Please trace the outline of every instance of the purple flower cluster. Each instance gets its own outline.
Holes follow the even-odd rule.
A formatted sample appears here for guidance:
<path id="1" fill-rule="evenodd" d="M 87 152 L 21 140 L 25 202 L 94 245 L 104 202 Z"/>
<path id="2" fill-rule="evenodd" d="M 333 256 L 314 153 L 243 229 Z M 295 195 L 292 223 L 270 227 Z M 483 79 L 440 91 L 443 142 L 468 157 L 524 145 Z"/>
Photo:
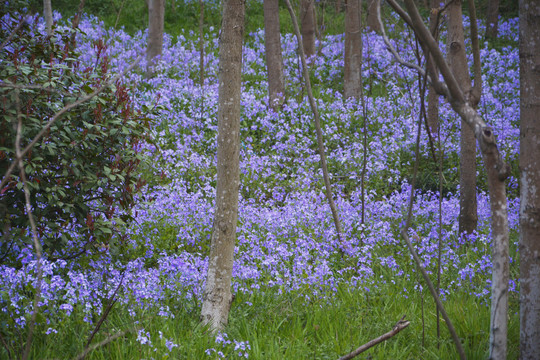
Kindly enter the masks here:
<path id="1" fill-rule="evenodd" d="M 339 243 L 323 189 L 311 113 L 307 100 L 292 92 L 280 113 L 268 110 L 263 31 L 252 33 L 244 49 L 241 150 L 241 181 L 238 235 L 233 273 L 233 291 L 250 293 L 270 288 L 286 291 L 297 290 L 307 298 L 334 296 L 339 285 L 369 289 L 401 277 L 410 278 L 414 269 L 410 255 L 399 238 L 399 225 L 404 221 L 410 189 L 405 170 L 411 167 L 400 154 L 413 152 L 420 101 L 416 74 L 396 64 L 378 34 L 365 34 L 363 75 L 367 84 L 380 90 L 367 96 L 368 148 L 362 147 L 363 111 L 357 102 L 343 100 L 338 89 L 324 84 L 340 84 L 343 76 L 343 35 L 327 36 L 318 44 L 320 55 L 313 60 L 312 71 L 319 92 L 317 103 L 320 111 L 337 207 L 344 231 L 343 241 Z M 86 263 L 44 260 L 40 310 L 51 324 L 56 324 L 78 312 L 90 323 L 103 312 L 103 304 L 119 286 L 118 301 L 136 317 L 142 310 L 152 308 L 159 316 L 173 317 L 166 301 L 201 301 L 214 209 L 217 108 L 218 35 L 216 30 L 205 34 L 205 86 L 198 85 L 199 58 L 197 34 L 187 31 L 175 39 L 165 36 L 163 53 L 153 79 L 144 79 L 144 64 L 125 79 L 133 86 L 133 95 L 139 107 L 161 105 L 153 135 L 158 143 L 146 145 L 147 154 L 152 157 L 152 173 L 158 181 L 148 186 L 134 212 L 136 219 L 130 229 L 125 258 L 122 262 L 105 251 Z M 462 291 L 486 298 L 491 269 L 488 195 L 478 191 L 479 232 L 469 237 L 458 236 L 458 197 L 449 193 L 442 199 L 442 270 L 456 272 L 455 280 L 444 284 L 443 293 Z M 495 129 L 503 156 L 511 162 L 518 157 L 519 85 L 517 48 L 509 47 L 500 50 L 482 48 L 484 91 L 479 111 Z M 26 326 L 26 315 L 32 311 L 37 269 L 30 250 L 21 249 L 24 260 L 20 269 L 0 265 L 0 312 L 8 327 L 19 328 Z M 80 24 L 84 34 L 77 34 L 81 60 L 91 64 L 94 54 L 92 39 L 104 38 L 112 66 L 119 71 L 145 51 L 147 34 L 143 31 L 131 36 L 120 30 L 105 29 L 97 18 L 87 17 Z M 417 190 L 411 232 L 425 267 L 432 272 L 436 267 L 438 238 L 438 193 Z M 441 134 L 444 156 L 459 154 L 459 122 L 447 104 L 441 103 Z M 287 88 L 302 91 L 295 37 L 286 34 L 282 40 Z M 412 62 L 416 62 L 409 35 L 392 40 L 396 48 Z M 225 334 L 215 342 L 234 348 L 239 357 L 248 357 L 250 343 L 228 340 Z M 499 24 L 500 35 L 512 41 L 517 38 L 517 22 L 513 20 Z M 509 200 L 510 229 L 517 230 L 519 199 Z M 360 184 L 363 174 L 369 187 L 365 196 L 365 224 L 361 224 L 362 198 Z M 142 329 L 136 336 L 140 344 L 151 346 L 159 341 Z M 421 138 L 421 156 L 429 157 L 428 138 Z M 224 350 L 211 348 L 206 354 L 221 359 Z M 159 336 L 169 351 L 178 345 Z M 361 173 L 365 155 L 367 159 L 366 173 Z M 46 334 L 57 331 L 51 325 Z"/>

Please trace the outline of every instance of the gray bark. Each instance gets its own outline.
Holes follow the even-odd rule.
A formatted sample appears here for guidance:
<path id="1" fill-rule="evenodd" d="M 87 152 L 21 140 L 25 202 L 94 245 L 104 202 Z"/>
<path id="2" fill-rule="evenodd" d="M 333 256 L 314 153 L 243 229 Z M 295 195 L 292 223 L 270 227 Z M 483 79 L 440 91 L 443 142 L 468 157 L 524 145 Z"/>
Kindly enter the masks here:
<path id="1" fill-rule="evenodd" d="M 269 103 L 270 107 L 276 110 L 282 106 L 284 102 L 284 96 L 285 90 L 284 85 L 283 64 L 281 44 L 280 33 L 279 10 L 279 0 L 265 0 L 263 5 L 264 11 L 265 39 L 265 51 L 268 76 L 268 81 Z"/>
<path id="2" fill-rule="evenodd" d="M 345 18 L 345 47 L 344 80 L 344 100 L 353 97 L 357 100 L 360 99 L 362 88 L 361 68 L 362 64 L 362 35 L 361 28 L 362 0 L 347 0 Z"/>
<path id="3" fill-rule="evenodd" d="M 476 146 L 475 135 L 472 129 L 462 119 L 461 123 L 460 146 L 460 202 L 459 225 L 459 232 L 469 234 L 476 230 L 477 224 L 476 171 Z M 455 0 L 448 8 L 448 41 L 449 47 L 448 56 L 448 60 L 451 70 L 460 86 L 461 90 L 467 99 L 472 89 L 464 43 L 464 29 L 463 31 L 461 0 Z"/>
<path id="4" fill-rule="evenodd" d="M 470 94 L 464 92 L 459 81 L 446 62 L 437 42 L 426 27 L 415 5 L 414 0 L 405 0 L 406 12 L 393 0 L 386 0 L 415 31 L 424 49 L 431 54 L 437 67 L 443 76 L 444 82 L 439 81 L 434 71 L 430 70 L 430 80 L 436 90 L 442 95 L 447 97 L 451 106 L 473 131 L 480 147 L 487 175 L 491 209 L 491 222 L 493 242 L 492 299 L 491 308 L 490 343 L 490 359 L 505 359 L 507 347 L 508 287 L 509 275 L 509 236 L 506 192 L 504 180 L 510 175 L 510 169 L 499 154 L 492 128 L 488 126 L 479 115 L 475 108 L 478 101 L 481 88 L 481 82 L 476 83 Z M 471 19 L 471 33 L 473 37 L 473 44 L 476 72 L 479 66 L 478 45 L 474 37 L 478 35 Z M 470 7 L 471 17 L 475 18 L 474 4 Z"/>
<path id="5" fill-rule="evenodd" d="M 227 324 L 230 307 L 232 300 L 231 283 L 238 212 L 239 181 L 240 121 L 241 74 L 242 62 L 242 45 L 244 30 L 245 0 L 224 0 L 222 24 L 219 46 L 218 132 L 217 141 L 217 178 L 215 211 L 207 275 L 203 296 L 201 315 L 202 324 L 209 325 L 213 332 L 219 331 Z"/>
<path id="6" fill-rule="evenodd" d="M 304 51 L 306 57 L 309 58 L 315 54 L 315 17 L 314 0 L 301 0 L 301 10 L 300 12 L 301 26 L 302 44 Z"/>
<path id="7" fill-rule="evenodd" d="M 52 31 L 53 18 L 52 13 L 52 9 L 51 0 L 43 0 L 44 11 L 44 15 L 46 26 L 46 33 L 47 35 L 51 35 Z"/>
<path id="8" fill-rule="evenodd" d="M 164 10 L 165 0 L 148 0 L 149 19 L 148 34 L 147 63 L 147 77 L 151 77 L 153 73 L 154 61 L 156 57 L 162 54 L 164 25 Z"/>
<path id="9" fill-rule="evenodd" d="M 520 156 L 519 160 L 520 168 L 520 224 L 521 228 L 519 253 L 520 257 L 520 345 L 521 359 L 525 360 L 540 359 L 540 117 L 540 59 L 540 0 L 521 0 L 519 4 L 520 20 L 520 129 Z"/>

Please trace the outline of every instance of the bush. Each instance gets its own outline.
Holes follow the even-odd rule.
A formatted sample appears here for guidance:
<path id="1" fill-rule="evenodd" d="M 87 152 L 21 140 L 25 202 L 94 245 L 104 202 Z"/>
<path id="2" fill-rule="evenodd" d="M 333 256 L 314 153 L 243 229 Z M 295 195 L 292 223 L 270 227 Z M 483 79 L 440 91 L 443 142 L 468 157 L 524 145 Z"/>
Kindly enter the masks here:
<path id="1" fill-rule="evenodd" d="M 81 246 L 104 246 L 113 248 L 112 239 L 120 239 L 112 234 L 121 234 L 125 224 L 130 218 L 129 211 L 134 203 L 134 196 L 143 184 L 136 169 L 143 159 L 141 147 L 149 128 L 148 119 L 135 111 L 126 86 L 118 81 L 88 101 L 61 116 L 24 157 L 24 166 L 31 195 L 31 205 L 39 236 L 45 252 L 50 258 L 71 256 L 82 251 Z M 9 166 L 15 159 L 18 114 L 22 119 L 21 148 L 27 146 L 43 127 L 60 109 L 94 91 L 111 78 L 104 46 L 100 40 L 94 43 L 98 56 L 93 66 L 87 67 L 80 62 L 70 39 L 71 30 L 57 31 L 50 37 L 38 33 L 37 19 L 29 18 L 0 52 L 0 77 L 2 81 L 0 92 L 2 114 L 0 119 L 0 173 L 3 179 Z M 30 226 L 25 207 L 23 183 L 17 168 L 0 191 L 0 261 L 14 261 L 26 242 L 31 243 Z M 14 30 L 21 15 L 10 14 L 3 16 L 0 38 L 5 40 Z"/>

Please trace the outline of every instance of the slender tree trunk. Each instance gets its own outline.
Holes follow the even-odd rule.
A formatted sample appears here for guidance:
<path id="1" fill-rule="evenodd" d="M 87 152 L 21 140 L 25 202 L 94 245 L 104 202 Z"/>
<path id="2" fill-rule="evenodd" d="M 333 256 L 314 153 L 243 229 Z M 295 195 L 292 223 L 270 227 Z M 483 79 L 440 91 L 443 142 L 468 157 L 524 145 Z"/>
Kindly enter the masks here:
<path id="1" fill-rule="evenodd" d="M 45 21 L 46 25 L 46 31 L 47 35 L 51 35 L 52 31 L 53 18 L 52 13 L 52 9 L 51 0 L 43 0 L 44 14 Z"/>
<path id="2" fill-rule="evenodd" d="M 154 61 L 156 57 L 162 54 L 164 25 L 164 5 L 165 0 L 148 0 L 149 19 L 148 34 L 148 44 L 146 60 L 147 60 L 147 77 L 151 77 L 153 74 Z"/>
<path id="3" fill-rule="evenodd" d="M 521 0 L 519 4 L 520 32 L 520 159 L 520 224 L 521 228 L 519 253 L 520 257 L 520 351 L 522 360 L 540 359 L 540 117 L 540 82 L 539 78 L 540 60 L 540 0 Z"/>
<path id="4" fill-rule="evenodd" d="M 486 32 L 485 36 L 488 40 L 489 38 L 493 39 L 497 37 L 498 29 L 499 4 L 499 0 L 488 0 L 487 14 L 486 19 Z"/>
<path id="5" fill-rule="evenodd" d="M 427 119 L 428 129 L 432 135 L 432 138 L 435 138 L 438 133 L 439 129 L 439 96 L 431 84 L 428 88 L 427 115 Z M 435 9 L 437 9 L 439 5 L 439 0 L 431 0 L 430 3 L 431 10 L 430 13 L 430 30 L 434 38 L 438 41 L 438 17 Z M 433 59 L 429 60 L 433 63 Z"/>
<path id="6" fill-rule="evenodd" d="M 476 174 L 476 143 L 474 131 L 462 119 L 461 124 L 460 149 L 460 198 L 459 231 L 469 234 L 476 230 L 477 224 Z M 464 43 L 464 29 L 463 31 L 461 0 L 454 0 L 448 8 L 448 42 L 449 46 L 448 59 L 451 70 L 460 86 L 463 93 L 468 97 L 472 89 Z"/>
<path id="7" fill-rule="evenodd" d="M 265 50 L 268 78 L 269 106 L 275 110 L 279 109 L 284 104 L 284 96 L 285 90 L 284 85 L 283 64 L 281 44 L 280 33 L 279 10 L 279 0 L 264 0 L 264 5 L 265 45 Z"/>
<path id="8" fill-rule="evenodd" d="M 381 10 L 380 9 L 378 5 L 377 0 L 368 0 L 368 6 L 366 22 L 367 24 L 367 28 L 378 33 L 381 31 L 380 24 L 377 17 L 377 13 Z"/>
<path id="9" fill-rule="evenodd" d="M 362 56 L 362 36 L 361 27 L 362 5 L 361 0 L 347 0 L 345 16 L 345 48 L 344 81 L 344 98 L 347 99 L 353 96 L 356 100 L 360 99 L 362 82 L 361 74 Z"/>
<path id="10" fill-rule="evenodd" d="M 301 0 L 301 12 L 300 10 L 301 25 L 302 45 L 306 56 L 308 59 L 315 54 L 315 19 L 314 0 Z"/>
<path id="11" fill-rule="evenodd" d="M 219 48 L 218 132 L 217 143 L 217 174 L 216 201 L 207 277 L 203 295 L 203 301 L 201 315 L 203 324 L 208 324 L 214 332 L 221 330 L 227 323 L 230 306 L 232 301 L 231 284 L 233 261 L 238 213 L 239 180 L 240 122 L 241 75 L 242 61 L 242 45 L 244 30 L 245 0 L 223 0 L 223 14 Z"/>

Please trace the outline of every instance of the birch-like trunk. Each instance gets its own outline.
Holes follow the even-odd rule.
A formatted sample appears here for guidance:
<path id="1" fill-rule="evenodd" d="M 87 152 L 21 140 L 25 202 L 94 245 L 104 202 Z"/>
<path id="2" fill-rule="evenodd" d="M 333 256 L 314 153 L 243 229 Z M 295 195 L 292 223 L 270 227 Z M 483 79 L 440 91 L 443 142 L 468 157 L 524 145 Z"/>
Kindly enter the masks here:
<path id="1" fill-rule="evenodd" d="M 519 26 L 520 32 L 520 156 L 520 224 L 521 228 L 519 253 L 520 257 L 520 351 L 522 360 L 540 359 L 540 116 L 540 0 L 521 0 L 519 4 L 520 20 Z"/>
<path id="2" fill-rule="evenodd" d="M 203 324 L 207 324 L 213 332 L 219 331 L 227 324 L 230 307 L 232 300 L 231 283 L 238 212 L 239 182 L 240 120 L 241 76 L 242 60 L 242 45 L 244 30 L 245 0 L 223 0 L 222 26 L 219 44 L 218 132 L 217 141 L 217 174 L 216 201 L 212 235 L 206 282 L 204 290 L 201 317 Z"/>
<path id="3" fill-rule="evenodd" d="M 353 97 L 357 100 L 360 99 L 362 87 L 361 71 L 362 59 L 362 35 L 361 28 L 362 0 L 348 0 L 346 4 L 345 21 L 345 41 L 344 86 L 344 100 Z"/>
<path id="4" fill-rule="evenodd" d="M 263 5 L 264 11 L 265 39 L 265 50 L 268 78 L 269 106 L 275 110 L 279 109 L 284 102 L 284 96 L 285 90 L 284 85 L 283 64 L 281 43 L 280 36 L 279 7 L 279 0 L 265 0 Z"/>

